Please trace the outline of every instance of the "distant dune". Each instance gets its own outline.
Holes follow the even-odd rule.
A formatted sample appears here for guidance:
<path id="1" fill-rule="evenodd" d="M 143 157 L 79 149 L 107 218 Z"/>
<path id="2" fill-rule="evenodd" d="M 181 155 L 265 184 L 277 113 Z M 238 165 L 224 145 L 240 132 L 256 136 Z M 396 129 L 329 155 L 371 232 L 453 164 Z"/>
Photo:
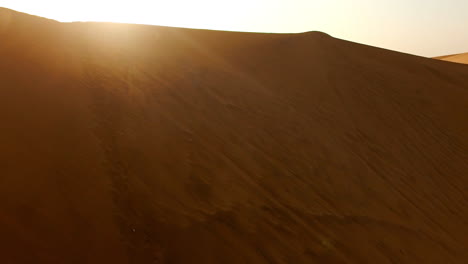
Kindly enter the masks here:
<path id="1" fill-rule="evenodd" d="M 453 62 L 459 63 L 468 64 L 468 53 L 464 53 L 460 54 L 451 55 L 436 57 L 435 59 L 443 60 Z"/>
<path id="2" fill-rule="evenodd" d="M 96 23 L 61 23 L 0 8 L 0 259 L 2 263 L 353 263 L 468 263 L 468 66 L 399 53 L 336 39 L 323 33 L 283 34 L 236 33 L 136 25 Z"/>

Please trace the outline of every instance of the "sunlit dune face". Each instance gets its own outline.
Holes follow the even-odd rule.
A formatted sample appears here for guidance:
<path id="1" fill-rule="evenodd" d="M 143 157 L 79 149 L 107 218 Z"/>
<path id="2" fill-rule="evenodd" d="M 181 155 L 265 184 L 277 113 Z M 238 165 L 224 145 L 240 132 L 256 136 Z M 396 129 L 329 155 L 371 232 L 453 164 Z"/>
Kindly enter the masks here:
<path id="1" fill-rule="evenodd" d="M 88 43 L 94 49 L 102 51 L 102 54 L 109 54 L 113 56 L 116 56 L 115 59 L 121 59 L 124 54 L 136 56 L 134 52 L 144 54 L 149 51 L 147 49 L 155 46 L 148 45 L 148 39 L 154 39 L 156 34 L 151 34 L 150 37 L 145 35 L 146 31 L 137 25 L 108 23 L 92 23 L 87 26 L 87 39 Z"/>
<path id="2" fill-rule="evenodd" d="M 0 9 L 0 34 L 5 31 L 8 27 L 10 23 L 11 17 L 11 13 L 9 10 L 5 9 Z"/>

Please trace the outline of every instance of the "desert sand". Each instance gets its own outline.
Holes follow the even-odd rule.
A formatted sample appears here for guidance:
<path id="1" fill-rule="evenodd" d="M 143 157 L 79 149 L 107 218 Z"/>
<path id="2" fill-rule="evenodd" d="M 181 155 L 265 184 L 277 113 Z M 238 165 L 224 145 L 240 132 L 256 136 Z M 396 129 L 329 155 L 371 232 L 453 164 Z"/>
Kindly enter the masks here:
<path id="1" fill-rule="evenodd" d="M 436 57 L 435 59 L 443 60 L 453 62 L 465 64 L 468 64 L 468 53 L 460 53 L 462 54 L 457 54 L 444 56 Z"/>
<path id="2" fill-rule="evenodd" d="M 102 23 L 62 23 L 0 8 L 0 262 L 6 263 L 370 263 L 468 263 L 468 66 L 405 54 L 340 40 L 319 32 L 295 34 L 269 34 L 225 32 L 152 26 Z"/>

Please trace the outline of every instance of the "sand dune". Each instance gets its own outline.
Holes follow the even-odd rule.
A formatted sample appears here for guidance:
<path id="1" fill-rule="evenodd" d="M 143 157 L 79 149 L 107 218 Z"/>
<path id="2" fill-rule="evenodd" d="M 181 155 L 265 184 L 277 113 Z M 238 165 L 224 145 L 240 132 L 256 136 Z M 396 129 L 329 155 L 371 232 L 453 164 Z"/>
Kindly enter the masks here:
<path id="1" fill-rule="evenodd" d="M 222 32 L 136 25 L 93 23 L 61 23 L 0 8 L 0 259 L 5 263 L 468 263 L 468 67 L 347 42 L 318 32 L 298 34 L 265 34 Z"/>
<path id="2" fill-rule="evenodd" d="M 468 64 L 468 53 L 462 53 L 460 54 L 451 55 L 436 57 L 435 59 L 443 60 L 453 62 L 459 63 Z"/>

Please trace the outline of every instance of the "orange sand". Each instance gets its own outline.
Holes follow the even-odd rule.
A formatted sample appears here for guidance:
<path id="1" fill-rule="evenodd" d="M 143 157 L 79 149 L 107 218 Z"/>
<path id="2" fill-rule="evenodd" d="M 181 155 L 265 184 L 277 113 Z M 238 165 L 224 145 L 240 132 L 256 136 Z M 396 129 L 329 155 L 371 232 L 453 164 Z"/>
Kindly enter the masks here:
<path id="1" fill-rule="evenodd" d="M 468 66 L 424 58 L 339 40 L 318 32 L 298 34 L 265 34 L 222 32 L 136 25 L 91 23 L 60 23 L 0 8 L 0 258 L 2 263 L 387 263 L 468 263 Z"/>
<path id="2" fill-rule="evenodd" d="M 453 62 L 465 64 L 468 64 L 468 53 L 464 53 L 460 54 L 450 55 L 438 57 L 434 58 L 436 59 L 443 60 Z"/>

